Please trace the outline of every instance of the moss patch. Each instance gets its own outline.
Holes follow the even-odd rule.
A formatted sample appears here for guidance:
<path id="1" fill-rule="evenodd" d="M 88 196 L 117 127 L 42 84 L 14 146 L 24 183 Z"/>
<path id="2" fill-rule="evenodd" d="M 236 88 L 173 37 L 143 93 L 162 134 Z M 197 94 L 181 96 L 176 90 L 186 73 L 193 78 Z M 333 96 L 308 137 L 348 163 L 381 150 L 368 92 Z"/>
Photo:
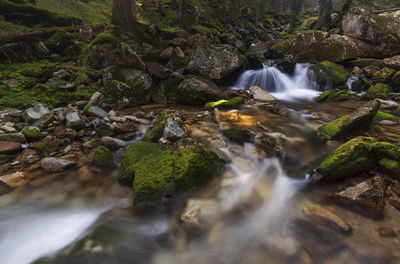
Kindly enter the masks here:
<path id="1" fill-rule="evenodd" d="M 129 185 L 133 184 L 133 197 L 135 202 L 146 201 L 158 201 L 164 198 L 171 198 L 180 192 L 188 189 L 202 182 L 209 177 L 218 166 L 220 162 L 215 153 L 204 148 L 193 146 L 179 149 L 178 153 L 175 155 L 163 145 L 155 143 L 143 142 L 139 142 L 128 147 L 123 156 L 123 160 L 119 172 L 118 177 L 120 184 Z"/>
<path id="2" fill-rule="evenodd" d="M 113 163 L 113 155 L 111 151 L 111 150 L 104 146 L 101 146 L 97 148 L 96 149 L 92 159 L 92 164 L 96 166 L 102 167 L 110 165 Z"/>
<path id="3" fill-rule="evenodd" d="M 237 143 L 242 144 L 250 140 L 250 134 L 248 131 L 244 130 L 241 129 L 243 128 L 237 127 L 233 127 L 229 129 L 223 131 L 223 135 L 227 137 L 230 140 Z"/>
<path id="4" fill-rule="evenodd" d="M 391 93 L 391 88 L 389 85 L 381 83 L 379 83 L 373 86 L 368 89 L 366 94 L 362 97 L 365 99 L 370 100 L 379 98 L 380 99 L 388 99 L 389 95 L 390 91 Z"/>
<path id="5" fill-rule="evenodd" d="M 163 135 L 165 126 L 168 118 L 170 118 L 170 116 L 159 115 L 157 118 L 154 122 L 154 124 L 153 128 L 148 131 L 143 140 L 143 141 L 148 142 L 158 142 L 158 141 Z"/>
<path id="6" fill-rule="evenodd" d="M 384 171 L 392 175 L 396 175 L 398 178 L 400 171 L 400 163 L 399 161 L 391 160 L 393 159 L 384 158 L 379 161 L 379 167 Z"/>
<path id="7" fill-rule="evenodd" d="M 398 119 L 397 120 L 396 116 L 389 114 L 384 112 L 378 111 L 376 116 L 375 119 L 379 121 L 384 120 L 397 121 Z"/>
<path id="8" fill-rule="evenodd" d="M 396 72 L 395 70 L 386 67 L 374 73 L 372 76 L 373 81 L 378 82 L 389 83 Z"/>
<path id="9" fill-rule="evenodd" d="M 348 100 L 348 95 L 347 91 L 335 89 L 336 90 L 330 90 L 326 91 L 316 98 L 317 103 L 318 102 L 327 101 L 343 101 Z"/>
<path id="10" fill-rule="evenodd" d="M 40 129 L 36 127 L 24 127 L 21 132 L 25 137 L 28 140 L 36 140 L 41 138 L 42 136 Z"/>
<path id="11" fill-rule="evenodd" d="M 319 64 L 322 68 L 322 69 L 327 75 L 330 80 L 336 85 L 342 85 L 346 83 L 350 75 L 349 74 L 343 66 L 334 63 L 329 61 L 324 61 L 319 63 Z"/>
<path id="12" fill-rule="evenodd" d="M 330 122 L 318 128 L 318 133 L 321 138 L 327 139 L 327 140 L 336 138 L 343 135 L 343 133 L 345 133 L 344 129 L 350 117 L 349 115 L 345 115 L 345 116 Z"/>
<path id="13" fill-rule="evenodd" d="M 214 102 L 210 102 L 206 104 L 205 103 L 204 109 L 210 111 L 214 109 L 214 108 L 223 109 L 236 108 L 243 104 L 244 100 L 242 97 L 237 97 L 227 100 L 221 100 Z"/>

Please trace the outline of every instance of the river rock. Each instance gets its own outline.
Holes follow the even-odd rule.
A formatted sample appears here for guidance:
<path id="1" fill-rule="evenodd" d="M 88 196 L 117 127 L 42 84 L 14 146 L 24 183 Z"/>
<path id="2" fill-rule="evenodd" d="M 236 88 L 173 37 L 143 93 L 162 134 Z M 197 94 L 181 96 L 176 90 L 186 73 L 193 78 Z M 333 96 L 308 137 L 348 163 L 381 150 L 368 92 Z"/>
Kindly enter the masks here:
<path id="1" fill-rule="evenodd" d="M 280 140 L 280 138 L 276 138 L 271 136 L 267 133 L 262 132 L 257 134 L 254 138 L 254 142 L 256 150 L 259 156 L 264 157 L 269 157 L 280 156 L 284 154 L 284 150 L 282 146 L 284 140 Z"/>
<path id="2" fill-rule="evenodd" d="M 252 86 L 251 88 L 250 86 L 250 92 L 253 96 L 253 98 L 257 101 L 269 102 L 273 101 L 277 101 L 278 99 L 272 95 L 260 88 L 261 87 L 256 86 Z"/>
<path id="3" fill-rule="evenodd" d="M 23 115 L 24 119 L 26 122 L 31 124 L 39 120 L 41 117 L 49 112 L 48 109 L 44 108 L 45 107 L 41 104 L 38 104 L 34 106 L 34 107 L 26 109 Z"/>
<path id="4" fill-rule="evenodd" d="M 327 140 L 331 139 L 335 139 L 346 134 L 357 130 L 366 129 L 370 126 L 378 111 L 381 103 L 377 100 L 369 102 L 349 115 L 346 115 L 340 118 L 330 122 L 318 128 L 317 132 L 320 137 Z"/>
<path id="5" fill-rule="evenodd" d="M 17 151 L 21 150 L 21 143 L 16 142 L 0 141 L 0 154 L 4 154 L 19 152 Z"/>
<path id="6" fill-rule="evenodd" d="M 174 119 L 170 118 L 168 118 L 165 126 L 164 133 L 164 138 L 171 142 L 174 142 L 178 140 L 183 137 L 184 137 L 185 133 L 176 122 Z"/>
<path id="7" fill-rule="evenodd" d="M 126 145 L 125 141 L 115 138 L 106 136 L 104 137 L 102 137 L 100 141 L 101 145 L 103 145 L 107 147 L 112 150 L 116 150 L 125 146 Z"/>
<path id="8" fill-rule="evenodd" d="M 172 72 L 170 69 L 158 63 L 150 62 L 148 63 L 146 63 L 146 68 L 149 73 L 153 76 L 163 79 L 168 77 Z"/>
<path id="9" fill-rule="evenodd" d="M 179 102 L 187 104 L 203 105 L 208 102 L 212 102 L 222 98 L 222 94 L 221 90 L 217 86 L 217 85 L 210 81 L 202 79 L 196 78 L 190 78 L 180 83 L 177 89 L 177 94 Z"/>
<path id="10" fill-rule="evenodd" d="M 392 109 L 396 109 L 400 106 L 399 105 L 398 103 L 394 101 L 388 100 L 377 99 L 380 103 L 380 108 L 383 109 L 388 109 L 388 110 Z"/>
<path id="11" fill-rule="evenodd" d="M 230 73 L 241 67 L 243 63 L 239 56 L 238 50 L 234 47 L 226 44 L 222 45 L 201 44 L 197 48 L 190 61 L 188 66 L 188 70 L 194 72 L 198 73 L 211 80 L 219 80 L 225 77 Z"/>
<path id="12" fill-rule="evenodd" d="M 325 225 L 345 234 L 350 234 L 352 231 L 352 227 L 345 221 L 332 212 L 325 209 L 321 207 L 315 205 L 305 208 L 303 211 L 307 216 L 317 224 Z"/>
<path id="13" fill-rule="evenodd" d="M 24 185 L 28 182 L 33 178 L 33 175 L 25 172 L 15 172 L 15 173 L 4 175 L 0 177 L 0 182 L 2 182 L 6 185 L 13 188 L 16 187 L 18 187 Z"/>
<path id="14" fill-rule="evenodd" d="M 74 128 L 80 128 L 84 126 L 84 122 L 81 118 L 77 112 L 71 112 L 66 115 L 66 121 L 67 127 Z"/>
<path id="15" fill-rule="evenodd" d="M 41 167 L 47 172 L 60 172 L 67 168 L 71 167 L 75 165 L 75 163 L 67 160 L 51 157 L 47 157 L 41 160 Z"/>
<path id="16" fill-rule="evenodd" d="M 40 158 L 38 154 L 35 150 L 28 148 L 26 150 L 25 148 L 21 154 L 20 159 L 22 163 L 31 164 L 36 162 L 40 160 Z"/>
<path id="17" fill-rule="evenodd" d="M 208 224 L 212 223 L 216 218 L 218 214 L 217 206 L 216 201 L 212 200 L 189 199 L 187 205 L 180 216 L 180 218 L 183 223 L 184 227 L 189 229 L 206 227 L 205 226 Z"/>
<path id="18" fill-rule="evenodd" d="M 91 97 L 88 103 L 88 105 L 93 106 L 101 106 L 104 101 L 104 95 L 99 92 L 95 92 Z"/>
<path id="19" fill-rule="evenodd" d="M 107 111 L 106 113 L 102 108 L 101 108 L 97 106 L 92 106 L 88 109 L 87 114 L 90 116 L 92 116 L 100 118 L 104 118 L 108 117 Z"/>
<path id="20" fill-rule="evenodd" d="M 52 112 L 48 112 L 43 115 L 42 115 L 38 121 L 38 127 L 42 129 L 44 129 L 48 127 L 54 120 L 54 114 Z"/>
<path id="21" fill-rule="evenodd" d="M 7 134 L 0 134 L 0 141 L 15 142 L 24 143 L 27 141 L 22 133 L 9 133 Z"/>
<path id="22" fill-rule="evenodd" d="M 383 214 L 385 191 L 385 183 L 383 179 L 379 176 L 375 176 L 375 177 L 348 188 L 340 192 L 331 194 L 330 197 L 333 201 L 339 205 L 365 216 L 374 219 L 379 219 L 383 218 Z"/>
<path id="23" fill-rule="evenodd" d="M 6 123 L 1 126 L 0 125 L 0 130 L 4 131 L 6 133 L 13 133 L 17 132 L 15 128 L 14 129 L 14 124 L 9 122 Z"/>

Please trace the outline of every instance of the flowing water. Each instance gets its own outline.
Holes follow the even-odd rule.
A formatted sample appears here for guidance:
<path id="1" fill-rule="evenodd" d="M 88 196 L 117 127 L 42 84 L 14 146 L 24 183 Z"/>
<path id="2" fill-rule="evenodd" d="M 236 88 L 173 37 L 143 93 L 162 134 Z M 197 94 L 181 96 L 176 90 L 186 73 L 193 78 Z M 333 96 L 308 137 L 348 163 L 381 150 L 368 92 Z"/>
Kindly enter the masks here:
<path id="1" fill-rule="evenodd" d="M 220 148 L 232 161 L 206 185 L 160 205 L 146 208 L 132 208 L 131 203 L 131 189 L 118 185 L 116 172 L 117 168 L 107 170 L 85 167 L 55 175 L 42 176 L 40 169 L 35 180 L 25 186 L 0 196 L 0 264 L 143 264 L 210 263 L 219 264 L 232 263 L 245 264 L 294 263 L 298 264 L 319 263 L 367 263 L 356 261 L 343 244 L 358 245 L 367 238 L 380 239 L 371 231 L 377 228 L 374 222 L 341 209 L 336 210 L 358 230 L 353 236 L 347 237 L 333 232 L 321 231 L 304 219 L 303 208 L 309 204 L 322 201 L 324 187 L 313 188 L 301 167 L 323 156 L 338 145 L 325 145 L 315 138 L 314 131 L 322 122 L 308 118 L 311 114 L 299 110 L 311 109 L 339 116 L 357 108 L 361 103 L 344 102 L 339 104 L 311 104 L 310 100 L 319 94 L 318 88 L 307 73 L 308 65 L 298 64 L 293 76 L 286 75 L 273 66 L 266 66 L 263 70 L 245 72 L 238 82 L 237 88 L 246 89 L 253 85 L 257 85 L 271 92 L 280 99 L 288 100 L 292 105 L 279 115 L 253 108 L 242 111 L 238 120 L 231 122 L 243 127 L 253 127 L 257 121 L 274 130 L 289 136 L 293 144 L 283 159 L 271 158 L 260 158 L 254 154 L 252 143 L 241 146 L 230 143 Z M 196 118 L 203 115 L 204 119 L 192 125 L 192 136 L 204 140 L 211 138 L 222 138 L 218 125 L 197 108 L 192 114 Z M 383 131 L 373 128 L 373 132 L 383 137 L 399 135 L 400 131 L 392 128 Z M 390 210 L 382 224 L 398 225 L 398 219 Z M 399 244 L 389 242 L 388 246 L 394 250 Z M 120 159 L 121 150 L 116 156 L 116 164 Z"/>
<path id="2" fill-rule="evenodd" d="M 321 93 L 320 91 L 330 87 L 320 87 L 318 86 L 314 72 L 308 69 L 312 64 L 304 64 L 300 63 L 296 64 L 293 75 L 286 74 L 279 70 L 274 62 L 272 61 L 263 65 L 263 69 L 245 71 L 240 77 L 232 89 L 243 89 L 247 90 L 253 86 L 258 86 L 281 100 L 288 101 L 312 101 Z"/>

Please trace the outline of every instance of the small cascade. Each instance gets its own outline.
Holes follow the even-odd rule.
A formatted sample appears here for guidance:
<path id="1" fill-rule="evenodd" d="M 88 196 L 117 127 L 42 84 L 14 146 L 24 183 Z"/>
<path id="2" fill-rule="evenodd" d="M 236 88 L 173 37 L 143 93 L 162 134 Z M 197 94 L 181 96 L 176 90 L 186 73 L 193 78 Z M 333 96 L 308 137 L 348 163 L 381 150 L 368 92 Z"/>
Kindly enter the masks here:
<path id="1" fill-rule="evenodd" d="M 276 64 L 272 61 L 264 64 L 263 69 L 257 70 L 249 70 L 244 72 L 240 77 L 236 84 L 231 89 L 242 89 L 249 90 L 250 87 L 254 86 L 258 86 L 281 100 L 288 101 L 312 101 L 321 93 L 320 90 L 325 90 L 326 87 L 320 88 L 317 83 L 315 74 L 309 68 L 311 64 L 296 63 L 294 74 L 292 76 L 282 72 L 278 69 Z"/>
<path id="2" fill-rule="evenodd" d="M 351 90 L 352 86 L 353 83 L 358 80 L 358 77 L 356 76 L 351 76 L 347 81 L 346 86 L 347 84 L 348 90 Z"/>

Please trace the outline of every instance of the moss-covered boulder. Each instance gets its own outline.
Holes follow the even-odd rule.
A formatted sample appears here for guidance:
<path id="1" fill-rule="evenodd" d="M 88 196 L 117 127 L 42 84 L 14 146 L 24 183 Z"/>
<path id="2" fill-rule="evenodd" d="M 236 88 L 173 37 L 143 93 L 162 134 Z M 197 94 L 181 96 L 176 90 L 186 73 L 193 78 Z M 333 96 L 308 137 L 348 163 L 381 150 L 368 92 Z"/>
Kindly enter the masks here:
<path id="1" fill-rule="evenodd" d="M 250 132 L 239 127 L 233 127 L 223 131 L 223 135 L 233 142 L 237 143 L 242 144 L 245 142 L 249 142 L 251 138 L 251 136 Z"/>
<path id="2" fill-rule="evenodd" d="M 328 140 L 332 139 L 336 139 L 346 134 L 357 130 L 366 129 L 370 126 L 378 111 L 381 103 L 377 100 L 369 102 L 355 111 L 350 114 L 351 115 L 346 115 L 338 119 L 332 121 L 318 128 L 317 132 L 320 137 Z"/>
<path id="3" fill-rule="evenodd" d="M 37 140 L 41 138 L 42 136 L 41 130 L 39 128 L 31 126 L 27 127 L 24 127 L 21 132 L 25 137 L 28 140 Z"/>
<path id="4" fill-rule="evenodd" d="M 367 78 L 363 77 L 365 76 L 360 76 L 357 80 L 352 83 L 351 88 L 354 92 L 355 91 L 359 92 L 367 90 L 370 86 L 371 85 Z"/>
<path id="5" fill-rule="evenodd" d="M 319 85 L 324 87 L 326 86 L 328 82 L 330 82 L 334 84 L 334 86 L 338 86 L 345 85 L 350 75 L 345 68 L 341 65 L 339 65 L 329 61 L 323 61 L 319 63 L 311 66 L 308 69 L 314 71 L 314 74 Z"/>
<path id="6" fill-rule="evenodd" d="M 368 100 L 377 99 L 388 99 L 390 93 L 392 89 L 391 88 L 389 85 L 381 83 L 377 83 L 377 84 L 373 86 L 368 89 L 366 94 L 362 97 Z"/>
<path id="7" fill-rule="evenodd" d="M 225 100 L 221 100 L 214 102 L 210 102 L 206 104 L 205 103 L 204 109 L 210 111 L 214 109 L 214 108 L 223 109 L 230 109 L 239 107 L 244 101 L 243 97 L 236 97 L 234 98 Z"/>
<path id="8" fill-rule="evenodd" d="M 104 146 L 97 147 L 92 158 L 92 164 L 99 167 L 103 167 L 111 165 L 113 162 L 113 155 L 110 149 Z"/>
<path id="9" fill-rule="evenodd" d="M 123 159 L 121 165 L 118 175 L 119 182 L 124 185 L 133 186 L 133 197 L 135 202 L 146 202 L 159 201 L 165 198 L 172 198 L 177 194 L 193 187 L 203 182 L 210 177 L 220 164 L 220 161 L 215 153 L 207 149 L 193 145 L 186 148 L 181 148 L 174 153 L 163 145 L 155 143 L 144 142 L 140 142 L 130 145 L 123 155 Z"/>
<path id="10" fill-rule="evenodd" d="M 394 75 L 396 72 L 395 70 L 385 67 L 384 68 L 376 72 L 372 75 L 372 80 L 376 82 L 389 83 L 392 79 Z"/>
<path id="11" fill-rule="evenodd" d="M 316 98 L 317 103 L 318 102 L 329 101 L 343 101 L 348 100 L 348 92 L 343 90 L 333 89 L 335 90 L 330 90 L 326 91 Z"/>
<path id="12" fill-rule="evenodd" d="M 367 137 L 357 137 L 344 144 L 335 150 L 322 161 L 316 169 L 316 173 L 312 176 L 314 181 L 331 181 L 353 176 L 361 173 L 369 169 L 373 165 L 371 153 L 372 153 L 373 145 L 376 141 L 375 139 Z"/>

